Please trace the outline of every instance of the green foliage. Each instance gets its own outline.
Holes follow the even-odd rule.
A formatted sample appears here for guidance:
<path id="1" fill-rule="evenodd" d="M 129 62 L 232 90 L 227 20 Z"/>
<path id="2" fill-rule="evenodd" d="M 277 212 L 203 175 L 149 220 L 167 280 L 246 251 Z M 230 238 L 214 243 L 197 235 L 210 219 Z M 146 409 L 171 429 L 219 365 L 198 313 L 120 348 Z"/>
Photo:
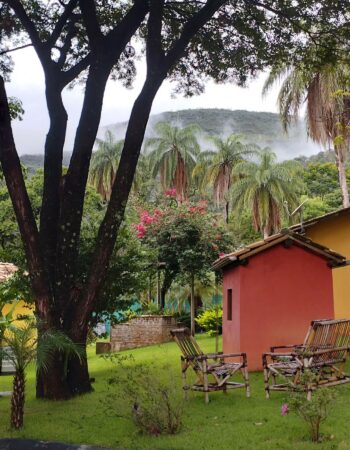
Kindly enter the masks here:
<path id="1" fill-rule="evenodd" d="M 23 300 L 29 303 L 33 302 L 33 297 L 29 277 L 27 272 L 24 272 L 20 269 L 14 273 L 5 281 L 0 284 L 0 304 L 13 303 L 11 302 L 15 301 Z"/>
<path id="2" fill-rule="evenodd" d="M 164 315 L 164 311 L 162 309 L 161 310 L 157 304 L 151 301 L 146 301 L 148 302 L 143 302 L 142 307 L 142 314 L 151 315 Z"/>
<path id="3" fill-rule="evenodd" d="M 289 400 L 290 409 L 296 413 L 307 425 L 309 429 L 311 440 L 314 442 L 320 442 L 321 438 L 320 431 L 321 424 L 326 420 L 329 415 L 330 411 L 334 405 L 336 398 L 336 394 L 334 390 L 330 388 L 321 388 L 312 393 L 311 399 L 307 399 L 306 393 L 308 384 L 315 380 L 316 375 L 310 370 L 306 370 L 301 377 L 299 388 L 296 392 L 291 392 Z"/>
<path id="4" fill-rule="evenodd" d="M 302 212 L 302 216 L 303 220 L 307 220 L 316 217 L 321 216 L 327 213 L 332 211 L 333 207 L 332 209 L 325 200 L 319 197 L 316 197 L 312 198 L 308 198 L 306 202 L 303 206 Z"/>
<path id="5" fill-rule="evenodd" d="M 308 195 L 312 197 L 319 197 L 325 200 L 329 206 L 333 208 L 333 209 L 340 208 L 342 204 L 341 192 L 339 186 L 339 177 L 337 168 L 335 163 L 328 162 L 326 163 L 309 163 L 305 168 L 303 175 Z M 347 168 L 346 172 L 347 176 L 347 182 L 350 183 L 350 168 Z"/>
<path id="6" fill-rule="evenodd" d="M 205 203 L 201 202 L 194 204 L 185 204 L 179 205 L 171 199 L 166 199 L 162 208 L 155 208 L 151 211 L 141 211 L 140 217 L 141 223 L 134 225 L 138 231 L 138 236 L 143 246 L 156 250 L 153 254 L 154 262 L 165 263 L 164 276 L 172 281 L 180 275 L 187 284 L 193 274 L 205 283 L 208 279 L 208 273 L 214 260 L 218 258 L 220 253 L 230 248 L 230 239 L 228 233 L 217 221 L 214 215 L 210 214 Z"/>
<path id="7" fill-rule="evenodd" d="M 22 103 L 20 100 L 14 97 L 9 97 L 9 106 L 11 119 L 13 120 L 17 119 L 21 121 L 24 113 L 24 111 Z"/>
<path id="8" fill-rule="evenodd" d="M 182 201 L 187 199 L 191 178 L 191 174 L 197 160 L 200 150 L 196 135 L 199 131 L 199 127 L 193 124 L 183 128 L 172 126 L 168 123 L 164 122 L 160 122 L 155 125 L 154 129 L 158 136 L 148 139 L 146 143 L 146 150 L 152 149 L 149 154 L 150 168 L 155 178 L 159 173 L 161 184 L 163 189 L 172 188 L 176 189 L 177 200 Z"/>
<path id="9" fill-rule="evenodd" d="M 9 332 L 4 334 L 3 339 L 3 347 L 0 351 L 1 357 L 5 356 L 13 363 L 17 370 L 24 371 L 31 362 L 36 362 L 38 371 L 47 371 L 54 360 L 57 351 L 61 352 L 68 358 L 75 355 L 81 358 L 82 350 L 78 345 L 73 343 L 71 339 L 63 333 L 58 330 L 51 329 L 47 330 L 41 330 L 42 324 L 38 324 L 34 318 L 25 318 L 17 325 L 10 324 Z"/>
<path id="10" fill-rule="evenodd" d="M 96 191 L 100 194 L 103 200 L 109 200 L 113 183 L 114 181 L 123 147 L 124 140 L 116 141 L 111 131 L 107 130 L 105 134 L 105 140 L 98 139 L 96 140 L 97 146 L 97 151 L 93 153 L 90 166 L 89 179 L 90 184 L 95 187 Z"/>
<path id="11" fill-rule="evenodd" d="M 101 318 L 111 315 L 118 309 L 127 309 L 133 302 L 138 293 L 147 287 L 147 274 L 144 270 L 144 263 L 140 244 L 126 222 L 121 228 L 116 246 L 114 250 L 105 285 L 99 296 L 92 322 L 98 322 Z M 11 261 L 21 268 L 14 276 L 0 286 L 0 297 L 9 301 L 16 299 L 24 299 L 29 302 L 33 299 L 30 287 L 30 282 L 26 269 L 26 262 L 24 256 L 23 247 L 13 209 L 6 187 L 0 187 L 0 261 Z M 103 217 L 106 207 L 101 201 L 100 197 L 93 188 L 88 187 L 85 197 L 84 213 L 82 223 L 81 237 L 79 242 L 78 277 L 79 284 L 85 282 L 92 258 L 98 227 Z M 27 186 L 36 219 L 39 220 L 43 180 L 43 171 L 39 170 L 26 181 Z"/>
<path id="12" fill-rule="evenodd" d="M 207 190 L 208 185 L 213 187 L 213 192 L 214 202 L 218 207 L 224 202 L 224 216 L 227 223 L 228 217 L 229 194 L 231 187 L 235 180 L 235 175 L 233 171 L 237 164 L 248 157 L 257 153 L 258 146 L 250 144 L 243 143 L 243 136 L 232 134 L 225 139 L 213 135 L 209 139 L 215 147 L 215 151 L 208 151 L 202 152 L 199 156 L 197 164 L 193 172 L 193 176 L 199 178 L 202 190 Z"/>
<path id="13" fill-rule="evenodd" d="M 177 387 L 174 386 L 169 366 L 161 369 L 169 371 L 169 377 L 167 381 L 160 380 L 157 372 L 148 365 L 144 364 L 138 364 L 131 355 L 121 356 L 117 354 L 113 354 L 103 357 L 114 364 L 116 373 L 111 376 L 108 380 L 108 398 L 104 403 L 109 413 L 131 417 L 138 430 L 142 433 L 145 433 L 156 436 L 162 434 L 174 434 L 180 431 L 182 424 L 182 417 L 184 408 L 183 401 L 178 398 L 177 393 Z"/>
<path id="14" fill-rule="evenodd" d="M 76 344 L 66 335 L 60 331 L 52 329 L 43 329 L 42 324 L 38 324 L 34 318 L 21 319 L 20 325 L 15 325 L 11 322 L 6 328 L 6 332 L 3 333 L 2 340 L 3 347 L 0 347 L 0 362 L 3 357 L 12 362 L 15 369 L 15 374 L 13 384 L 13 389 L 11 403 L 11 427 L 17 429 L 23 427 L 23 420 L 25 397 L 25 371 L 31 362 L 35 362 L 38 372 L 42 371 L 47 372 L 54 362 L 58 352 L 64 356 L 67 368 L 68 359 L 73 356 L 77 356 L 80 360 L 84 353 L 83 347 Z"/>
<path id="15" fill-rule="evenodd" d="M 222 307 L 214 307 L 203 312 L 195 319 L 196 323 L 210 336 L 215 336 L 217 333 L 222 334 L 222 324 L 223 312 Z"/>
<path id="16" fill-rule="evenodd" d="M 250 209 L 254 227 L 256 231 L 260 231 L 265 237 L 280 230 L 282 220 L 286 213 L 286 205 L 291 210 L 298 205 L 303 186 L 301 176 L 302 170 L 302 166 L 298 163 L 294 161 L 286 161 L 279 163 L 276 160 L 276 155 L 268 149 L 264 149 L 258 156 L 258 162 L 248 161 L 244 161 L 238 164 L 234 171 L 235 175 L 239 178 L 232 188 L 232 201 L 234 210 L 239 214 L 246 209 Z"/>

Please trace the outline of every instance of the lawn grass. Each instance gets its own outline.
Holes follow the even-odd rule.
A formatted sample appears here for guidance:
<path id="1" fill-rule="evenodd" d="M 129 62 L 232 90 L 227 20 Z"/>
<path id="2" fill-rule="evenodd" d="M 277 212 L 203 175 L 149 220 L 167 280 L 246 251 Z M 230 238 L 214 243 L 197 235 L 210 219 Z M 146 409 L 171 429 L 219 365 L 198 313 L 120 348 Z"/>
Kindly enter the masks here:
<path id="1" fill-rule="evenodd" d="M 210 403 L 205 405 L 203 393 L 191 393 L 185 408 L 182 431 L 175 435 L 154 437 L 139 434 L 131 419 L 106 414 L 102 401 L 108 396 L 106 379 L 111 375 L 112 365 L 94 354 L 94 347 L 89 349 L 89 364 L 91 376 L 95 377 L 94 392 L 69 401 L 50 402 L 35 399 L 34 378 L 34 369 L 28 370 L 27 383 L 27 398 L 25 410 L 25 426 L 20 432 L 14 432 L 9 429 L 9 414 L 10 402 L 9 398 L 0 398 L 0 437 L 19 437 L 73 443 L 93 444 L 105 447 L 123 449 L 240 449 L 244 450 L 285 449 L 350 449 L 350 385 L 337 387 L 338 397 L 336 405 L 321 431 L 330 438 L 319 444 L 309 443 L 307 428 L 293 413 L 283 418 L 280 414 L 280 409 L 285 397 L 285 393 L 272 393 L 270 401 L 264 398 L 263 379 L 261 372 L 250 374 L 252 394 L 251 399 L 246 399 L 244 389 L 229 391 L 228 396 L 219 392 L 210 394 Z M 170 371 L 172 382 L 178 386 L 179 395 L 182 395 L 178 347 L 173 343 L 124 352 L 133 354 L 137 363 L 156 363 L 160 377 L 167 377 Z M 215 351 L 215 340 L 206 336 L 198 336 L 202 348 L 207 351 Z M 11 389 L 11 377 L 0 377 L 0 391 Z M 169 363 L 171 368 L 164 370 L 164 363 Z"/>

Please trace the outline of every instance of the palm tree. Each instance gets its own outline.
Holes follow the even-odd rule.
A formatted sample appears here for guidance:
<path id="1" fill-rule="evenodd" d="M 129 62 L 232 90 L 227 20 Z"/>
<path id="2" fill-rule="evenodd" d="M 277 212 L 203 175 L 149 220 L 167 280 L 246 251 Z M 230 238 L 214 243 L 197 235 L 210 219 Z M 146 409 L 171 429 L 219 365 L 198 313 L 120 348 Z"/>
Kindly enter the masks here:
<path id="1" fill-rule="evenodd" d="M 235 176 L 239 178 L 237 182 L 232 185 L 232 201 L 234 209 L 240 213 L 246 208 L 251 209 L 254 228 L 262 233 L 265 239 L 273 233 L 280 230 L 285 204 L 292 208 L 298 205 L 299 195 L 302 189 L 302 179 L 301 175 L 302 167 L 297 161 L 285 161 L 280 163 L 276 162 L 276 155 L 270 149 L 266 148 L 260 152 L 257 162 L 251 161 L 243 161 L 236 166 L 233 172 Z"/>
<path id="2" fill-rule="evenodd" d="M 199 131 L 198 125 L 190 125 L 184 128 L 174 127 L 165 122 L 160 122 L 155 125 L 155 130 L 159 136 L 149 139 L 146 143 L 146 148 L 151 150 L 149 154 L 151 170 L 154 176 L 160 175 L 161 184 L 163 189 L 172 188 L 176 189 L 177 200 L 181 203 L 188 198 L 188 191 L 191 180 L 191 174 L 196 162 L 200 149 L 195 133 Z"/>
<path id="3" fill-rule="evenodd" d="M 348 132 L 343 133 L 342 139 L 338 139 L 342 129 L 346 131 L 350 120 L 349 114 L 350 98 L 345 95 L 334 95 L 340 91 L 349 91 L 349 69 L 343 64 L 334 65 L 326 64 L 316 70 L 308 66 L 302 65 L 298 67 L 277 65 L 271 71 L 263 89 L 264 95 L 276 81 L 283 80 L 278 97 L 278 104 L 283 127 L 287 130 L 292 120 L 296 119 L 303 104 L 306 103 L 306 117 L 308 132 L 312 140 L 326 147 L 333 144 L 344 208 L 350 206 L 344 159 L 350 143 L 350 136 Z"/>
<path id="4" fill-rule="evenodd" d="M 0 348 L 0 356 L 5 357 L 11 361 L 15 368 L 15 373 L 13 381 L 13 390 L 11 400 L 11 428 L 18 429 L 23 426 L 23 422 L 25 398 L 25 371 L 27 367 L 32 361 L 36 362 L 38 371 L 47 371 L 53 361 L 54 355 L 57 355 L 57 351 L 62 353 L 67 358 L 74 354 L 80 358 L 82 353 L 77 345 L 72 342 L 65 334 L 56 330 L 50 330 L 39 332 L 37 324 L 34 319 L 25 319 L 18 327 L 10 323 L 2 338 L 4 347 Z"/>
<path id="5" fill-rule="evenodd" d="M 209 138 L 216 147 L 216 151 L 206 151 L 201 153 L 198 159 L 198 163 L 193 172 L 194 177 L 200 176 L 201 171 L 203 174 L 201 183 L 204 187 L 213 186 L 213 191 L 214 201 L 217 206 L 224 205 L 224 217 L 227 224 L 229 217 L 229 192 L 233 183 L 235 178 L 233 172 L 236 165 L 247 157 L 256 153 L 257 149 L 256 145 L 242 143 L 242 136 L 236 134 L 232 134 L 225 139 L 215 136 Z"/>
<path id="6" fill-rule="evenodd" d="M 124 143 L 124 140 L 116 141 L 113 134 L 110 130 L 107 130 L 105 134 L 105 140 L 97 139 L 98 148 L 96 152 L 92 154 L 89 176 L 89 182 L 101 196 L 104 201 L 109 201 L 113 184 L 115 178 L 121 155 Z"/>

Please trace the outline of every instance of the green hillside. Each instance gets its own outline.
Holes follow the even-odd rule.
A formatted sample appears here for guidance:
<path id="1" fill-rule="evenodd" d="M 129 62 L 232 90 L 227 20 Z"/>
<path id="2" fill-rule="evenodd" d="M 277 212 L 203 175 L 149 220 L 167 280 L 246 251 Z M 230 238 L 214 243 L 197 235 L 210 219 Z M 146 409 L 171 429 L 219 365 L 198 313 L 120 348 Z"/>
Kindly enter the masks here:
<path id="1" fill-rule="evenodd" d="M 187 109 L 189 110 L 171 111 L 151 116 L 146 132 L 146 138 L 154 134 L 153 126 L 161 120 L 182 126 L 195 123 L 199 125 L 203 131 L 200 141 L 203 148 L 207 148 L 209 144 L 204 135 L 213 134 L 224 136 L 233 133 L 243 134 L 249 142 L 253 142 L 263 147 L 268 145 L 275 151 L 280 159 L 292 159 L 301 156 L 303 160 L 314 154 L 318 153 L 320 149 L 307 139 L 304 123 L 294 124 L 287 136 L 283 131 L 278 114 L 263 112 L 254 112 L 243 110 L 211 109 Z M 28 167 L 30 173 L 43 166 L 43 155 L 22 155 L 21 159 L 23 164 Z M 101 127 L 99 135 L 103 137 L 105 130 L 110 129 L 115 135 L 117 139 L 122 139 L 125 133 L 127 122 Z M 64 153 L 64 165 L 69 165 L 70 153 Z"/>

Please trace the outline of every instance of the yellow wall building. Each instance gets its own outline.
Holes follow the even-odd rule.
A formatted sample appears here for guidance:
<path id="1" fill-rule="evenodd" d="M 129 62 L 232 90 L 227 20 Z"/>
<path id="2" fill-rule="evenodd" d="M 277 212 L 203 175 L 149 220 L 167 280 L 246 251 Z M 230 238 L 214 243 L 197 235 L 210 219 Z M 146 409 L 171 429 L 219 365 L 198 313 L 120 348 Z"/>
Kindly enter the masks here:
<path id="1" fill-rule="evenodd" d="M 19 316 L 29 316 L 33 315 L 34 307 L 29 305 L 23 301 L 18 301 L 13 311 L 13 314 L 15 318 Z M 17 271 L 17 267 L 12 263 L 8 263 L 0 262 L 0 283 L 6 281 L 10 277 Z M 12 308 L 12 304 L 6 304 L 0 312 L 0 314 L 6 315 Z M 15 325 L 20 323 L 20 321 L 15 321 Z"/>
<path id="2" fill-rule="evenodd" d="M 304 233 L 308 238 L 327 247 L 332 250 L 341 254 L 350 260 L 350 207 L 304 222 L 302 226 L 299 224 L 290 228 L 294 231 Z M 341 267 L 333 269 L 333 288 L 334 296 L 335 318 L 350 318 L 350 264 L 349 266 Z"/>

